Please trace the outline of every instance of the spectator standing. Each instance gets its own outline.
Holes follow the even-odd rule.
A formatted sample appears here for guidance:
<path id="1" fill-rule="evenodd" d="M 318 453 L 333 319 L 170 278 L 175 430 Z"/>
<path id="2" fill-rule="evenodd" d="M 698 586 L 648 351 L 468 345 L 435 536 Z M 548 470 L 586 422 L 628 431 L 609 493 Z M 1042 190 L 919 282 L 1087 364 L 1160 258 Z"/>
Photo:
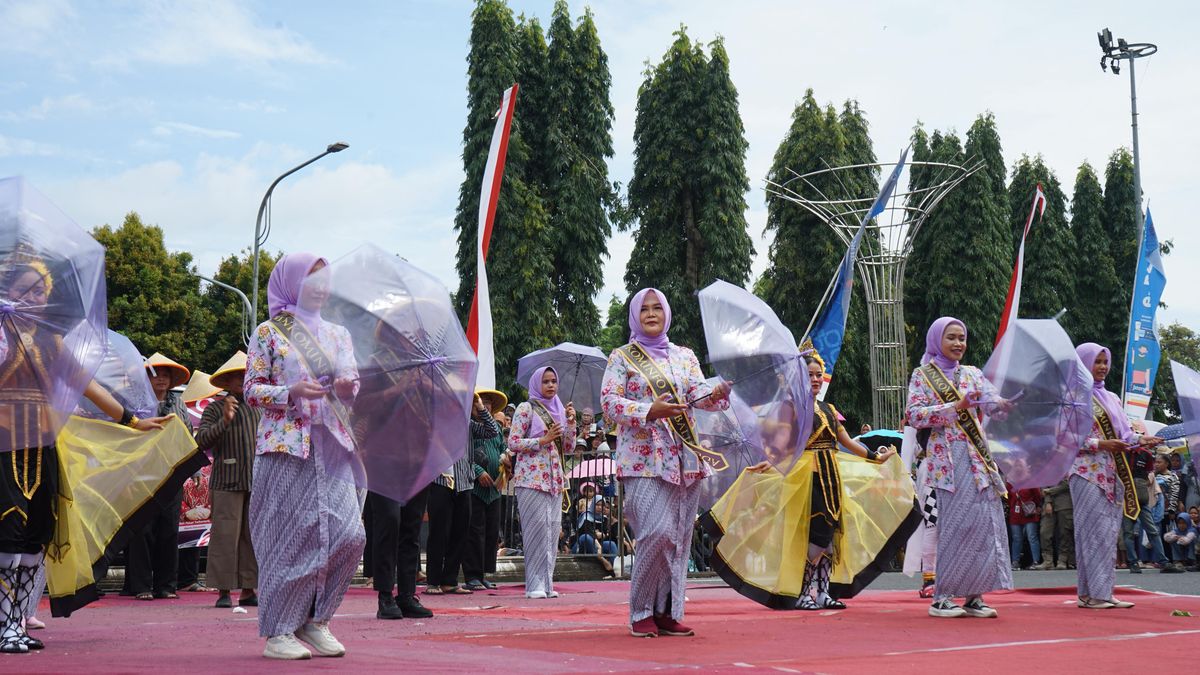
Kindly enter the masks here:
<path id="1" fill-rule="evenodd" d="M 1044 497 L 1041 489 L 1035 488 L 1016 490 L 1010 485 L 1006 485 L 1008 493 L 1008 520 L 1010 540 L 1010 556 L 1013 570 L 1020 569 L 1020 561 L 1024 551 L 1024 544 L 1028 542 L 1031 566 L 1041 561 L 1041 554 L 1039 536 L 1039 523 Z"/>
<path id="2" fill-rule="evenodd" d="M 1149 478 L 1153 469 L 1154 455 L 1148 451 L 1140 449 L 1130 452 L 1129 461 L 1140 509 L 1138 518 L 1134 521 L 1127 518 L 1122 519 L 1122 537 L 1125 544 L 1127 562 L 1130 573 L 1141 574 L 1140 558 L 1138 554 L 1138 537 L 1144 532 L 1151 548 L 1152 562 L 1162 565 L 1166 560 L 1157 520 L 1154 511 L 1156 504 L 1162 504 L 1152 499 L 1151 484 L 1157 491 L 1157 483 Z"/>
<path id="3" fill-rule="evenodd" d="M 1033 568 L 1041 570 L 1055 569 L 1062 570 L 1075 568 L 1074 527 L 1074 511 L 1068 482 L 1065 478 L 1056 485 L 1043 490 L 1044 500 L 1042 514 L 1039 527 L 1040 533 L 1042 563 Z"/>
<path id="4" fill-rule="evenodd" d="M 463 566 L 467 589 L 473 590 L 491 589 L 496 587 L 485 575 L 495 573 L 498 547 L 500 520 L 500 493 L 496 485 L 500 477 L 501 458 L 506 450 L 506 439 L 503 433 L 502 411 L 507 404 L 507 396 L 501 392 L 493 390 L 480 390 L 477 394 L 497 425 L 496 434 L 486 438 L 478 438 L 473 434 L 471 439 L 472 453 L 474 459 L 475 483 L 472 492 L 471 514 L 467 555 Z"/>

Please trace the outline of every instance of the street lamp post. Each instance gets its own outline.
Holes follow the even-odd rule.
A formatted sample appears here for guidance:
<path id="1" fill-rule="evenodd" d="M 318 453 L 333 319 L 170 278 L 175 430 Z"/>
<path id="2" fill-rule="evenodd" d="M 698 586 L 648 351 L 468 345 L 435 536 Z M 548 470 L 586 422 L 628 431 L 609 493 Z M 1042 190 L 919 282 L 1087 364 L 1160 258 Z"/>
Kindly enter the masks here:
<path id="1" fill-rule="evenodd" d="M 1100 64 L 1102 70 L 1110 69 L 1115 76 L 1120 74 L 1120 61 L 1128 61 L 1130 85 L 1132 128 L 1132 148 L 1134 167 L 1134 186 L 1138 250 L 1140 253 L 1144 224 L 1140 171 L 1140 163 L 1135 68 L 1134 60 L 1157 53 L 1157 46 L 1150 43 L 1128 43 L 1124 38 L 1118 38 L 1114 46 L 1111 30 L 1105 28 L 1097 34 L 1102 53 Z"/>
<path id="2" fill-rule="evenodd" d="M 235 293 L 243 303 L 243 324 L 242 335 L 244 344 L 248 345 L 251 330 L 254 328 L 251 319 L 254 309 L 249 299 L 244 292 L 233 286 L 203 275 L 198 274 L 194 274 L 194 276 L 212 284 Z"/>
<path id="3" fill-rule="evenodd" d="M 269 237 L 270 229 L 269 222 L 266 231 L 263 230 L 263 219 L 269 204 L 274 188 L 286 177 L 321 159 L 327 155 L 339 152 L 349 147 L 345 142 L 337 142 L 327 146 L 325 151 L 282 174 L 271 183 L 262 200 L 256 220 L 255 238 L 252 250 L 252 292 L 250 298 L 250 320 L 251 332 L 257 323 L 257 312 L 259 268 L 259 251 Z"/>

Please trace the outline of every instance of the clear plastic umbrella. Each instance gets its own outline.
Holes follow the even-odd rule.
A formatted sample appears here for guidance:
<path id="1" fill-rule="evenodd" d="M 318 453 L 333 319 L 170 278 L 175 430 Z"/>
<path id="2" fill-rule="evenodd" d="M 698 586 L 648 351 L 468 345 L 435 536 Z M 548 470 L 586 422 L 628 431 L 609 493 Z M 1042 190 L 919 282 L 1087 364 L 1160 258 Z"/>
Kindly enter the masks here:
<path id="1" fill-rule="evenodd" d="M 107 341 L 94 380 L 109 391 L 125 408 L 138 417 L 151 417 L 157 414 L 158 402 L 146 371 L 144 358 L 130 340 L 122 334 L 109 330 L 107 334 Z M 109 416 L 98 409 L 90 400 L 83 398 L 76 414 L 91 419 L 110 420 Z"/>
<path id="2" fill-rule="evenodd" d="M 51 445 L 70 414 L 74 411 L 105 350 L 107 316 L 103 248 L 43 195 L 19 177 L 0 179 L 0 379 L 0 451 Z"/>
<path id="3" fill-rule="evenodd" d="M 1164 427 L 1157 433 L 1166 441 L 1185 437 L 1196 472 L 1200 475 L 1200 373 L 1178 362 L 1171 360 L 1171 366 L 1174 383 L 1176 388 L 1178 409 L 1183 420 L 1180 424 Z"/>
<path id="4" fill-rule="evenodd" d="M 736 393 L 732 393 L 729 400 L 730 405 L 727 410 L 710 411 L 699 409 L 694 410 L 697 433 L 701 445 L 725 458 L 727 466 L 700 483 L 700 510 L 708 510 L 720 499 L 746 468 L 767 459 L 759 429 L 757 415 Z"/>
<path id="5" fill-rule="evenodd" d="M 547 366 L 554 369 L 559 379 L 559 396 L 564 402 L 573 402 L 579 411 L 600 409 L 600 394 L 604 372 L 607 365 L 607 357 L 599 348 L 565 342 L 553 347 L 533 352 L 519 359 L 516 380 L 521 387 L 526 386 L 530 377 L 540 367 Z"/>
<path id="6" fill-rule="evenodd" d="M 1073 342 L 1054 319 L 1020 319 L 1008 329 L 984 369 L 984 375 L 998 389 L 1000 397 L 1008 402 L 1005 406 L 994 405 L 1001 401 L 985 401 L 983 425 L 989 440 L 991 455 L 1009 483 L 1017 490 L 1054 485 L 1067 475 L 1076 456 L 1089 434 L 1092 426 L 1092 375 L 1077 356 Z"/>
<path id="7" fill-rule="evenodd" d="M 730 382 L 732 388 L 754 413 L 758 420 L 767 459 L 782 473 L 787 474 L 802 455 L 812 430 L 814 400 L 808 383 L 807 370 L 793 335 L 764 301 L 742 288 L 718 280 L 698 293 L 710 361 L 720 376 Z"/>
<path id="8" fill-rule="evenodd" d="M 323 308 L 323 318 L 347 329 L 353 341 L 359 388 L 350 412 L 356 451 L 370 490 L 402 502 L 411 498 L 467 452 L 469 445 L 468 419 L 471 414 L 478 363 L 450 301 L 449 291 L 435 278 L 400 257 L 367 244 L 330 264 L 329 297 Z"/>

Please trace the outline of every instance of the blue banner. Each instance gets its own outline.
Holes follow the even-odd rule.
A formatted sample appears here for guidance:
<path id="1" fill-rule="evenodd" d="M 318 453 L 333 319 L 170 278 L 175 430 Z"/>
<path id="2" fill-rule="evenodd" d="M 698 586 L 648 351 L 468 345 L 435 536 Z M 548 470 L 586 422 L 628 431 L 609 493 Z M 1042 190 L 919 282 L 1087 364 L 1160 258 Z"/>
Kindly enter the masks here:
<path id="1" fill-rule="evenodd" d="M 1130 318 L 1125 359 L 1124 401 L 1126 414 L 1135 419 L 1146 419 L 1149 404 L 1160 359 L 1160 350 L 1155 330 L 1155 316 L 1166 282 L 1163 270 L 1158 240 L 1153 226 L 1151 214 L 1147 208 L 1141 250 L 1139 254 Z"/>
<path id="2" fill-rule="evenodd" d="M 810 337 L 814 347 L 825 362 L 825 381 L 828 385 L 841 350 L 851 297 L 851 292 L 854 276 L 854 263 L 868 222 L 882 214 L 896 187 L 900 175 L 905 165 L 908 149 L 902 152 L 899 160 L 871 206 L 864 215 L 837 272 L 833 293 L 811 332 Z"/>

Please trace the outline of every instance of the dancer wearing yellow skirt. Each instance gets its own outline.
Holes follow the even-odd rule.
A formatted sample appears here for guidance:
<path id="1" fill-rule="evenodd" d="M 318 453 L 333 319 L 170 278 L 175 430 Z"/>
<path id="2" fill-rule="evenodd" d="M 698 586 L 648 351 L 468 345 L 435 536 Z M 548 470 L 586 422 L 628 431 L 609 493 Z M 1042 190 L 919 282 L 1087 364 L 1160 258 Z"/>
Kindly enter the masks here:
<path id="1" fill-rule="evenodd" d="M 785 476 L 764 463 L 748 468 L 701 520 L 716 542 L 711 566 L 730 586 L 746 597 L 774 609 L 840 609 L 846 607 L 838 598 L 851 598 L 875 579 L 921 521 L 910 476 L 900 461 L 887 461 L 895 452 L 894 447 L 876 454 L 850 438 L 838 421 L 834 406 L 819 401 L 814 411 L 814 427 L 804 454 Z M 819 390 L 824 368 L 818 357 L 805 357 L 814 394 Z M 838 452 L 838 441 L 855 455 Z"/>

